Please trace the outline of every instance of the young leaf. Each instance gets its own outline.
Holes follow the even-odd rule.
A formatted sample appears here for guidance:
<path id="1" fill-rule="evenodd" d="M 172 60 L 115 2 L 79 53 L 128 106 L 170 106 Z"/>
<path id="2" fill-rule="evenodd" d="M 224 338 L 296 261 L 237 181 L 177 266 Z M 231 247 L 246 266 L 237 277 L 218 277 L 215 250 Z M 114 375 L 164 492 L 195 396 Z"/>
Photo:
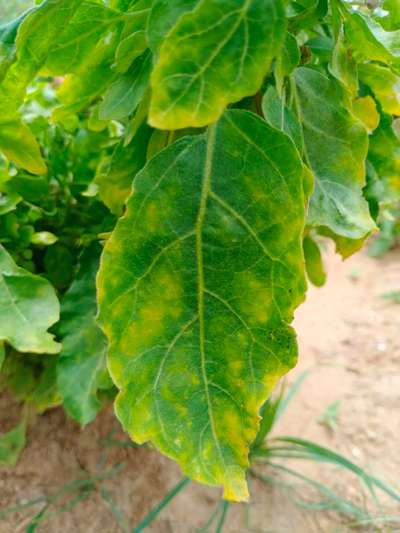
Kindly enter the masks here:
<path id="1" fill-rule="evenodd" d="M 8 342 L 16 349 L 21 352 L 46 353 L 59 353 L 60 345 L 54 341 L 53 335 L 48 333 L 47 329 L 59 319 L 59 304 L 53 288 L 46 280 L 18 267 L 0 244 L 0 339 Z"/>
<path id="2" fill-rule="evenodd" d="M 153 0 L 140 0 L 130 7 L 125 17 L 125 22 L 119 45 L 116 51 L 114 67 L 117 72 L 122 73 L 126 72 L 135 60 L 145 52 L 148 47 L 148 41 L 146 32 L 148 24 L 148 20 Z"/>
<path id="3" fill-rule="evenodd" d="M 365 162 L 368 146 L 368 137 L 365 128 L 345 107 L 339 87 L 335 81 L 310 68 L 299 68 L 294 72 L 295 86 L 295 99 L 298 116 L 302 126 L 305 146 L 305 157 L 315 177 L 315 189 L 311 199 L 308 217 L 309 224 L 315 226 L 324 226 L 337 235 L 352 239 L 364 238 L 376 227 L 369 213 L 368 205 L 362 194 L 362 189 L 365 184 Z"/>
<path id="4" fill-rule="evenodd" d="M 120 120 L 130 115 L 135 111 L 145 92 L 148 86 L 152 64 L 152 54 L 148 51 L 135 60 L 127 72 L 118 76 L 114 83 L 109 87 L 100 106 L 99 115 L 100 119 L 105 120 L 111 119 Z"/>
<path id="5" fill-rule="evenodd" d="M 304 238 L 303 245 L 304 253 L 306 270 L 308 277 L 313 285 L 320 287 L 324 285 L 326 281 L 326 272 L 325 272 L 320 249 L 317 243 L 308 235 Z"/>
<path id="6" fill-rule="evenodd" d="M 295 307 L 303 300 L 305 285 L 301 243 L 304 224 L 303 165 L 291 140 L 251 113 L 236 110 L 228 112 L 205 135 L 183 138 L 159 153 L 136 177 L 126 211 L 106 245 L 98 278 L 99 320 L 110 342 L 109 368 L 115 383 L 121 389 L 116 404 L 118 417 L 133 439 L 140 443 L 150 440 L 165 454 L 177 460 L 187 475 L 196 480 L 215 485 L 224 485 L 226 499 L 245 500 L 248 496 L 245 475 L 250 444 L 256 435 L 259 421 L 258 412 L 279 377 L 295 364 L 297 351 L 294 333 L 289 325 Z"/>
<path id="7" fill-rule="evenodd" d="M 226 105 L 253 94 L 259 89 L 275 54 L 277 54 L 284 38 L 285 22 L 282 0 L 226 0 L 222 3 L 216 0 L 202 0 L 194 10 L 183 15 L 166 37 L 160 49 L 159 56 L 151 77 L 152 95 L 149 120 L 151 125 L 160 129 L 178 129 L 188 127 L 201 127 L 211 123 L 218 119 Z"/>
<path id="8" fill-rule="evenodd" d="M 106 372 L 106 356 L 107 344 L 106 339 L 96 322 L 97 309 L 95 279 L 98 268 L 101 248 L 97 243 L 89 247 L 83 254 L 80 261 L 80 265 L 76 278 L 62 300 L 61 311 L 60 334 L 62 338 L 62 348 L 59 359 L 57 371 L 57 378 L 59 389 L 63 399 L 65 409 L 68 414 L 83 426 L 92 421 L 101 407 L 97 394 Z"/>

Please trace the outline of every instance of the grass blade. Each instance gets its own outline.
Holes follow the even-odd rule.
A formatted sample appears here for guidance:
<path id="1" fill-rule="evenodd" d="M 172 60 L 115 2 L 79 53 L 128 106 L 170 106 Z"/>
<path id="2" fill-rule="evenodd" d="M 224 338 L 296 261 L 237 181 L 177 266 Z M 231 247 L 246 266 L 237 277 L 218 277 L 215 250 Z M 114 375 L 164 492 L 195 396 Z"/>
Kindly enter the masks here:
<path id="1" fill-rule="evenodd" d="M 226 520 L 228 511 L 230 505 L 228 501 L 223 501 L 222 508 L 221 516 L 218 523 L 216 528 L 215 533 L 221 533 L 223 530 L 224 524 Z"/>
<path id="2" fill-rule="evenodd" d="M 293 383 L 289 389 L 287 394 L 283 397 L 278 406 L 276 415 L 275 420 L 276 421 L 281 417 L 286 410 L 288 406 L 295 396 L 296 396 L 304 382 L 310 373 L 309 369 L 301 373 Z"/>
<path id="3" fill-rule="evenodd" d="M 327 500 L 313 503 L 308 503 L 300 498 L 292 498 L 295 504 L 310 510 L 335 510 L 358 520 L 363 520 L 371 517 L 361 508 L 349 501 L 344 499 L 339 496 L 327 486 L 312 479 L 290 468 L 271 462 L 266 462 L 267 465 L 275 469 L 279 470 L 296 478 L 311 486 L 327 498 Z M 262 481 L 269 482 L 268 478 L 256 472 L 252 472 L 253 475 Z M 287 488 L 289 488 L 295 492 L 297 492 L 292 484 L 285 484 Z"/>
<path id="4" fill-rule="evenodd" d="M 309 441 L 292 437 L 280 437 L 272 440 L 279 442 L 292 444 L 293 448 L 288 449 L 300 453 L 295 455 L 296 458 L 301 458 L 333 464 L 339 466 L 356 474 L 365 484 L 375 497 L 374 487 L 378 487 L 387 494 L 397 501 L 400 501 L 400 496 L 395 490 L 388 486 L 376 477 L 370 475 L 357 465 L 343 456 L 326 448 Z"/>
<path id="5" fill-rule="evenodd" d="M 164 508 L 174 499 L 176 495 L 180 492 L 190 483 L 190 479 L 184 478 L 170 491 L 166 495 L 153 510 L 149 512 L 146 516 L 132 531 L 132 533 L 140 533 L 152 523 L 157 517 Z"/>

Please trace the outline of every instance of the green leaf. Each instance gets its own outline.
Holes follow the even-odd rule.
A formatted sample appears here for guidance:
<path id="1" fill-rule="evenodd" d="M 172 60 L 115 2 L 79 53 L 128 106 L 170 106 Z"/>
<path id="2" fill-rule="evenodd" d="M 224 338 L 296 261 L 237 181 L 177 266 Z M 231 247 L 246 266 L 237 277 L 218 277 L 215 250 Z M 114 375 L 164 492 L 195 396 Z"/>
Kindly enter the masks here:
<path id="1" fill-rule="evenodd" d="M 362 82 L 370 87 L 376 98 L 381 105 L 384 112 L 395 115 L 400 115 L 400 77 L 395 74 L 388 68 L 377 64 L 370 63 L 368 64 L 362 64 L 358 66 L 358 71 L 359 77 Z"/>
<path id="2" fill-rule="evenodd" d="M 33 389 L 27 398 L 27 402 L 34 406 L 37 412 L 42 413 L 48 409 L 58 406 L 63 402 L 57 385 L 57 365 L 58 357 L 48 357 L 43 362 L 43 366 L 42 371 Z"/>
<path id="3" fill-rule="evenodd" d="M 62 348 L 59 359 L 57 371 L 57 379 L 65 410 L 69 415 L 83 426 L 92 421 L 101 407 L 97 394 L 104 380 L 104 376 L 107 372 L 106 361 L 107 341 L 96 321 L 97 308 L 95 279 L 98 268 L 101 249 L 100 245 L 96 243 L 83 252 L 78 272 L 74 281 L 62 299 L 61 310 L 60 335 L 62 339 Z"/>
<path id="4" fill-rule="evenodd" d="M 147 26 L 147 39 L 150 47 L 153 53 L 157 53 L 165 37 L 174 26 L 183 14 L 189 11 L 192 11 L 199 2 L 199 0 L 154 0 L 150 11 Z"/>
<path id="5" fill-rule="evenodd" d="M 369 17 L 365 14 L 357 12 L 346 13 L 345 30 L 346 37 L 357 55 L 363 59 L 381 61 L 386 64 L 391 65 L 398 70 L 400 70 L 400 29 L 392 32 L 388 32 L 377 22 Z"/>
<path id="6" fill-rule="evenodd" d="M 62 105 L 54 110 L 53 115 L 53 119 L 58 122 L 63 122 L 72 115 L 83 109 L 87 108 L 93 101 L 109 89 L 109 85 L 114 81 L 117 75 L 113 69 L 114 57 L 120 34 L 120 26 L 114 24 L 105 35 L 101 36 L 86 58 L 86 60 L 75 67 L 74 73 L 66 76 L 65 80 L 58 90 L 57 95 Z"/>
<path id="7" fill-rule="evenodd" d="M 202 0 L 194 10 L 183 15 L 164 40 L 151 78 L 152 92 L 149 121 L 151 125 L 160 129 L 176 129 L 188 127 L 202 127 L 217 120 L 227 105 L 257 92 L 270 65 L 274 55 L 278 53 L 284 37 L 285 23 L 282 0 L 226 0 L 222 3 L 217 0 Z"/>
<path id="8" fill-rule="evenodd" d="M 185 473 L 193 479 L 214 485 L 224 485 L 226 499 L 245 500 L 248 496 L 245 478 L 250 443 L 256 437 L 259 421 L 258 412 L 279 377 L 295 364 L 297 351 L 294 333 L 288 324 L 292 320 L 294 308 L 303 300 L 305 288 L 302 237 L 304 225 L 303 165 L 291 140 L 250 112 L 229 111 L 204 135 L 183 138 L 159 153 L 136 177 L 126 211 L 106 245 L 98 278 L 99 320 L 110 342 L 109 369 L 120 392 L 115 406 L 119 419 L 135 441 L 142 443 L 150 440 L 164 453 L 178 461 Z"/>
<path id="9" fill-rule="evenodd" d="M 40 154 L 40 149 L 33 135 L 27 126 L 22 123 L 19 117 L 19 109 L 24 100 L 27 86 L 33 79 L 45 62 L 50 49 L 56 39 L 68 23 L 80 3 L 80 0 L 45 0 L 42 4 L 28 14 L 19 26 L 16 42 L 16 58 L 8 69 L 0 86 L 0 149 L 8 158 L 27 170 L 35 174 L 46 173 L 46 166 Z"/>
<path id="10" fill-rule="evenodd" d="M 277 86 L 280 94 L 281 94 L 284 81 L 286 77 L 290 75 L 300 62 L 300 51 L 295 36 L 288 32 L 287 32 L 283 46 L 280 54 L 277 58 L 275 68 L 275 74 Z"/>
<path id="11" fill-rule="evenodd" d="M 110 161 L 101 166 L 98 174 L 95 179 L 99 192 L 99 197 L 108 208 L 116 215 L 121 215 L 125 202 L 131 191 L 133 179 L 137 173 L 144 165 L 146 161 L 146 151 L 152 129 L 145 124 L 142 124 L 130 144 L 125 146 L 122 140 L 116 147 Z"/>
<path id="12" fill-rule="evenodd" d="M 119 120 L 129 116 L 134 112 L 142 99 L 148 86 L 152 65 L 152 54 L 148 51 L 141 56 L 137 58 L 127 72 L 119 76 L 107 91 L 101 104 L 99 111 L 99 115 L 100 119 L 105 120 L 112 119 Z"/>
<path id="13" fill-rule="evenodd" d="M 5 358 L 5 349 L 4 342 L 1 341 L 0 344 L 0 372 Z"/>
<path id="14" fill-rule="evenodd" d="M 124 18 L 125 22 L 119 45 L 116 51 L 114 68 L 118 72 L 122 73 L 126 72 L 135 60 L 145 52 L 148 47 L 148 43 L 146 31 L 150 12 L 153 0 L 138 0 L 129 10 Z"/>
<path id="15" fill-rule="evenodd" d="M 108 8 L 101 3 L 96 3 L 88 1 L 78 1 L 79 8 L 76 11 L 74 16 L 70 22 L 64 25 L 65 31 L 61 32 L 48 57 L 46 63 L 46 69 L 54 75 L 60 75 L 68 73 L 77 72 L 84 66 L 97 46 L 104 38 L 109 33 L 109 41 L 116 30 L 117 23 L 123 20 L 123 15 L 117 11 Z"/>
<path id="16" fill-rule="evenodd" d="M 325 272 L 320 249 L 316 241 L 308 235 L 304 239 L 303 244 L 303 248 L 304 252 L 305 260 L 306 271 L 309 279 L 314 286 L 320 287 L 324 285 L 326 281 L 326 272 Z"/>
<path id="17" fill-rule="evenodd" d="M 284 103 L 273 86 L 269 86 L 263 97 L 262 104 L 262 108 L 264 116 L 268 123 L 274 127 L 283 131 L 292 139 L 301 154 L 303 153 L 304 147 L 304 141 L 301 126 L 297 118 L 289 108 Z"/>
<path id="18" fill-rule="evenodd" d="M 54 341 L 53 335 L 48 333 L 47 329 L 59 319 L 59 304 L 53 288 L 46 280 L 18 267 L 4 248 L 0 244 L 0 339 L 8 342 L 16 349 L 21 352 L 46 353 L 59 353 L 60 345 Z"/>
<path id="19" fill-rule="evenodd" d="M 369 213 L 368 204 L 361 193 L 365 183 L 365 162 L 368 146 L 368 137 L 365 128 L 347 109 L 338 84 L 333 80 L 310 68 L 299 68 L 294 72 L 295 86 L 295 99 L 298 116 L 301 123 L 304 137 L 306 160 L 315 177 L 315 189 L 309 206 L 308 221 L 311 226 L 324 226 L 339 236 L 355 239 L 364 238 L 376 227 Z"/>
<path id="20" fill-rule="evenodd" d="M 17 118 L 15 120 L 3 121 L 0 115 L 0 149 L 9 160 L 14 162 L 23 168 L 34 174 L 42 174 L 47 172 L 47 168 L 42 158 L 39 146 L 29 127 L 24 124 Z M 1 87 L 0 90 L 1 95 Z M 1 111 L 1 103 L 0 106 Z"/>
<path id="21" fill-rule="evenodd" d="M 343 30 L 341 29 L 332 52 L 331 62 L 329 66 L 330 73 L 338 79 L 353 97 L 357 94 L 358 90 L 357 64 L 353 56 L 351 48 L 349 49 L 344 37 Z"/>
<path id="22" fill-rule="evenodd" d="M 10 431 L 4 434 L 0 435 L 0 466 L 15 466 L 23 449 L 24 449 L 26 442 L 26 424 L 24 420 L 20 424 Z"/>
<path id="23" fill-rule="evenodd" d="M 383 4 L 384 11 L 388 11 L 387 15 L 381 20 L 383 26 L 388 30 L 397 30 L 400 26 L 400 0 L 385 0 Z"/>
<path id="24" fill-rule="evenodd" d="M 381 117 L 380 123 L 378 127 L 370 138 L 370 146 L 368 156 L 369 160 L 373 165 L 379 176 L 385 183 L 386 187 L 397 192 L 397 196 L 400 189 L 400 141 L 393 128 L 392 118 L 386 115 Z M 385 198 L 386 201 L 391 198 Z"/>
<path id="25" fill-rule="evenodd" d="M 0 82 L 2 81 L 8 69 L 15 60 L 16 58 L 16 42 L 17 32 L 24 19 L 29 13 L 28 11 L 18 18 L 0 26 Z"/>

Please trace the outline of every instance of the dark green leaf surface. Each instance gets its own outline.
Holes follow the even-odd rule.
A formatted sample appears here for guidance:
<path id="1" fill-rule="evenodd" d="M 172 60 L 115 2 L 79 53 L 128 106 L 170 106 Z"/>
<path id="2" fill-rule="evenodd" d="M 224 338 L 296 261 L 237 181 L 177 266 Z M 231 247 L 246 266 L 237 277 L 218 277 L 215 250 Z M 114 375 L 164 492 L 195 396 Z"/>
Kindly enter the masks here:
<path id="1" fill-rule="evenodd" d="M 160 49 L 159 56 L 152 75 L 152 97 L 149 119 L 152 126 L 162 129 L 176 129 L 188 127 L 201 127 L 215 121 L 222 113 L 226 105 L 253 94 L 258 90 L 275 54 L 277 54 L 284 38 L 285 22 L 281 0 L 202 0 L 194 10 L 184 14 L 167 36 Z"/>
<path id="2" fill-rule="evenodd" d="M 136 177 L 126 213 L 106 245 L 98 280 L 101 324 L 110 341 L 109 368 L 115 383 L 121 390 L 116 403 L 117 415 L 134 440 L 140 443 L 150 440 L 163 452 L 178 461 L 185 472 L 194 479 L 214 485 L 223 485 L 227 499 L 243 500 L 248 498 L 245 476 L 249 446 L 257 432 L 259 410 L 276 382 L 296 361 L 296 340 L 290 325 L 294 309 L 303 299 L 305 289 L 302 238 L 304 222 L 303 165 L 291 140 L 252 114 L 244 111 L 230 111 L 205 135 L 183 138 L 161 152 Z"/>
<path id="3" fill-rule="evenodd" d="M 50 284 L 44 279 L 18 267 L 0 244 L 0 341 L 6 341 L 16 349 L 22 352 L 45 353 L 59 353 L 60 345 L 54 341 L 53 336 L 46 330 L 59 319 L 59 304 L 54 290 Z"/>
<path id="4" fill-rule="evenodd" d="M 97 307 L 95 279 L 98 267 L 101 247 L 97 244 L 87 249 L 82 256 L 78 273 L 74 281 L 62 300 L 60 332 L 62 340 L 62 347 L 57 369 L 59 389 L 64 403 L 64 407 L 68 414 L 83 426 L 92 421 L 95 417 L 101 406 L 97 396 L 98 390 L 104 381 L 104 376 L 107 372 L 106 365 L 107 340 L 96 322 Z"/>

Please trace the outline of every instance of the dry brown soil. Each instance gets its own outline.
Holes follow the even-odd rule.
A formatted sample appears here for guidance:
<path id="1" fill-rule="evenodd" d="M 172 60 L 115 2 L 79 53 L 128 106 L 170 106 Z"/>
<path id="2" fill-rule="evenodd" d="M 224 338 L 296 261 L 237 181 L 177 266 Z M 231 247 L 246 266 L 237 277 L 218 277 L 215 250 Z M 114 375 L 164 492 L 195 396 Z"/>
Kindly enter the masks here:
<path id="1" fill-rule="evenodd" d="M 296 436 L 313 440 L 337 450 L 400 490 L 400 460 L 399 447 L 400 425 L 400 306 L 381 298 L 382 293 L 400 288 L 400 251 L 393 252 L 380 261 L 359 253 L 344 263 L 329 249 L 325 254 L 329 280 L 323 289 L 310 288 L 307 302 L 297 310 L 295 325 L 299 335 L 300 359 L 298 367 L 289 376 L 290 383 L 307 368 L 310 372 L 297 397 L 276 427 L 275 434 Z M 37 418 L 30 430 L 28 444 L 16 468 L 0 470 L 0 509 L 28 502 L 43 495 L 52 495 L 68 482 L 102 472 L 121 462 L 123 470 L 105 481 L 97 483 L 97 489 L 67 512 L 55 514 L 56 507 L 50 508 L 51 517 L 35 530 L 40 533 L 112 533 L 122 531 L 100 491 L 105 488 L 123 514 L 128 532 L 147 513 L 181 477 L 178 467 L 155 451 L 143 448 L 134 449 L 115 445 L 107 447 L 104 441 L 114 428 L 113 440 L 126 440 L 109 407 L 84 432 L 73 422 L 66 419 L 61 409 L 52 410 Z M 276 486 L 268 488 L 255 481 L 252 485 L 252 500 L 250 505 L 236 505 L 230 508 L 224 530 L 228 532 L 255 532 L 302 533 L 348 531 L 349 527 L 343 517 L 327 511 L 313 512 L 300 509 L 291 501 L 286 490 Z M 180 494 L 148 530 L 159 533 L 176 532 L 195 532 L 206 521 L 219 497 L 219 491 L 192 484 Z M 296 468 L 363 506 L 370 506 L 357 480 L 337 469 L 314 464 L 296 463 Z M 42 509 L 42 502 L 0 520 L 0 533 L 23 533 L 32 517 Z M 11 428 L 18 418 L 18 406 L 4 394 L 0 399 L 0 427 L 2 431 Z M 331 430 L 318 420 L 332 403 L 340 401 L 336 428 Z M 400 508 L 384 498 L 382 512 L 399 517 L 398 526 L 387 530 L 400 532 Z M 378 526 L 363 526 L 362 531 L 378 531 Z M 68 499 L 60 499 L 60 504 L 66 504 Z"/>

